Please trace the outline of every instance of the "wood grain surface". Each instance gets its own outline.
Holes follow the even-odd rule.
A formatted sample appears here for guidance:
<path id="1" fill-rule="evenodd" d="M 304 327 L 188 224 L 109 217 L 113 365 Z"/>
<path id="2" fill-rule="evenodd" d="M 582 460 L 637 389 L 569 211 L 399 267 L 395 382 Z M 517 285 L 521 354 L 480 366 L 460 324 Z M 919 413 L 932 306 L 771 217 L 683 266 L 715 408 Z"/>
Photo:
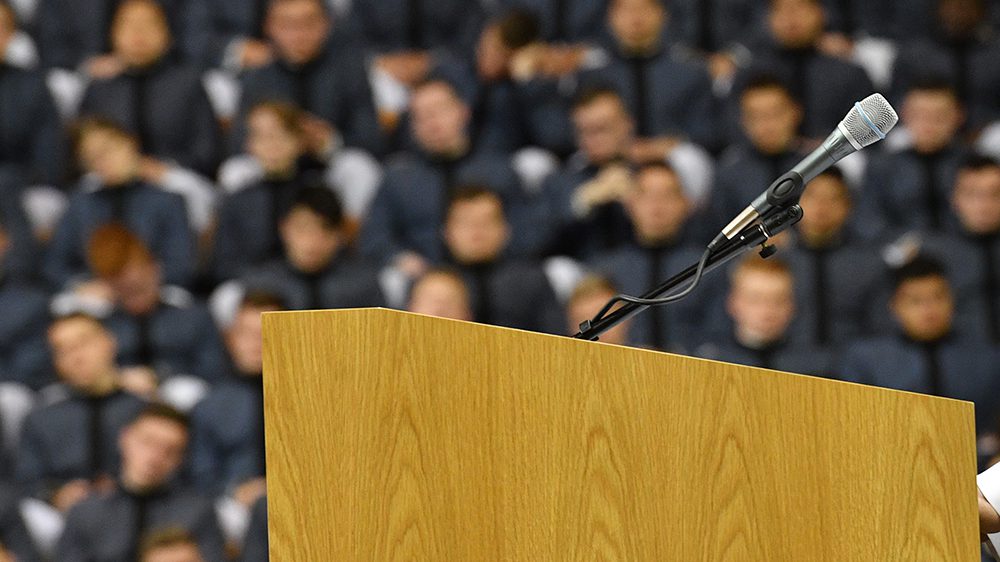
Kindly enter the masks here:
<path id="1" fill-rule="evenodd" d="M 973 405 L 966 403 L 651 352 L 381 310 L 265 314 L 265 410 L 272 561 L 281 562 L 343 562 L 838 561 L 979 561 Z"/>

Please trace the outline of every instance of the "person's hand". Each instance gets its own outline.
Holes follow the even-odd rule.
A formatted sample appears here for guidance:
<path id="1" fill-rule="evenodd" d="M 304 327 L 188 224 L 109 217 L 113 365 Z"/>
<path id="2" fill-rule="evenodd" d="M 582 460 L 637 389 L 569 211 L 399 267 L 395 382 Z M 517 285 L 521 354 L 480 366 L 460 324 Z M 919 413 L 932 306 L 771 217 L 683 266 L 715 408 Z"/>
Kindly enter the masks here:
<path id="1" fill-rule="evenodd" d="M 389 54 L 378 57 L 375 62 L 376 67 L 385 72 L 404 85 L 412 87 L 424 80 L 431 70 L 431 58 L 428 53 L 421 51 L 414 51 Z"/>
<path id="2" fill-rule="evenodd" d="M 650 138 L 636 139 L 633 143 L 629 150 L 629 158 L 635 163 L 641 163 L 655 161 L 664 161 L 669 153 L 675 149 L 680 143 L 680 139 L 673 137 L 658 137 L 656 138 Z"/>
<path id="3" fill-rule="evenodd" d="M 323 160 L 327 159 L 335 148 L 335 128 L 328 122 L 318 117 L 311 115 L 307 115 L 301 121 L 301 125 L 304 135 L 307 150 L 312 154 Z"/>
<path id="4" fill-rule="evenodd" d="M 270 63 L 273 57 L 273 53 L 270 45 L 266 42 L 253 39 L 249 39 L 244 41 L 240 50 L 240 63 L 242 68 L 251 69 L 260 67 Z"/>
<path id="5" fill-rule="evenodd" d="M 105 303 L 112 303 L 115 299 L 115 294 L 114 290 L 108 282 L 96 279 L 77 284 L 73 289 L 73 293 L 77 296 L 87 301 L 99 301 Z"/>
<path id="6" fill-rule="evenodd" d="M 509 71 L 512 78 L 516 81 L 525 82 L 535 78 L 539 71 L 546 53 L 546 49 L 544 45 L 535 43 L 524 47 L 520 49 L 513 55 L 509 64 Z"/>
<path id="7" fill-rule="evenodd" d="M 154 398 L 158 387 L 158 378 L 155 372 L 150 368 L 146 366 L 135 366 L 122 369 L 119 376 L 119 384 L 125 390 L 133 394 L 149 399 Z"/>
<path id="8" fill-rule="evenodd" d="M 544 75 L 553 78 L 557 78 L 572 74 L 579 70 L 584 60 L 587 51 L 587 47 L 577 45 L 555 46 L 550 45 L 543 50 L 540 61 L 540 72 Z"/>
<path id="9" fill-rule="evenodd" d="M 573 195 L 572 207 L 578 216 L 586 216 L 596 207 L 621 200 L 630 190 L 633 184 L 632 175 L 628 168 L 623 165 L 611 165 L 602 170 L 594 179 L 579 186 Z"/>
<path id="10" fill-rule="evenodd" d="M 835 33 L 831 32 L 823 35 L 818 44 L 818 49 L 823 53 L 830 56 L 845 59 L 851 58 L 854 48 L 854 44 L 850 37 L 842 33 Z"/>
<path id="11" fill-rule="evenodd" d="M 266 479 L 262 477 L 249 480 L 237 486 L 233 493 L 233 498 L 242 505 L 249 509 L 255 504 L 257 500 L 266 494 Z"/>
<path id="12" fill-rule="evenodd" d="M 71 508 L 84 499 L 91 493 L 91 484 L 86 480 L 82 479 L 78 479 L 69 482 L 60 487 L 53 496 L 52 501 L 52 505 L 62 513 L 68 512 Z"/>
<path id="13" fill-rule="evenodd" d="M 161 184 L 163 180 L 170 168 L 170 165 L 160 160 L 150 157 L 143 157 L 140 163 L 139 170 L 139 174 L 142 179 L 149 183 L 157 184 Z"/>
<path id="14" fill-rule="evenodd" d="M 738 67 L 735 61 L 731 56 L 724 53 L 716 53 L 708 56 L 708 70 L 714 81 L 730 79 L 736 74 Z"/>
<path id="15" fill-rule="evenodd" d="M 394 261 L 394 266 L 406 275 L 411 279 L 415 279 L 423 275 L 429 268 L 429 264 L 424 257 L 414 252 L 407 251 L 399 254 Z"/>
<path id="16" fill-rule="evenodd" d="M 125 65 L 118 57 L 108 54 L 93 57 L 87 60 L 84 65 L 86 72 L 91 78 L 100 79 L 108 79 L 116 77 L 125 70 Z"/>

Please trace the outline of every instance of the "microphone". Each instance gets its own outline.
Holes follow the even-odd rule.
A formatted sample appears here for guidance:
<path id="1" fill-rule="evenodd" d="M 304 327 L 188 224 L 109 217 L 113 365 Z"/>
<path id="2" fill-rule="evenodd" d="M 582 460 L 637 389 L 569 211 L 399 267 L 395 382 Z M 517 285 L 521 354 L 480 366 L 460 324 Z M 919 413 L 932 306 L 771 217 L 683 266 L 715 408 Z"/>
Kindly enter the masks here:
<path id="1" fill-rule="evenodd" d="M 748 225 L 776 210 L 797 202 L 806 184 L 841 159 L 883 139 L 898 121 L 898 114 L 881 94 L 875 93 L 856 103 L 854 107 L 820 146 L 789 171 L 778 179 L 730 223 L 709 245 L 709 249 L 714 251 L 724 242 L 732 239 Z"/>

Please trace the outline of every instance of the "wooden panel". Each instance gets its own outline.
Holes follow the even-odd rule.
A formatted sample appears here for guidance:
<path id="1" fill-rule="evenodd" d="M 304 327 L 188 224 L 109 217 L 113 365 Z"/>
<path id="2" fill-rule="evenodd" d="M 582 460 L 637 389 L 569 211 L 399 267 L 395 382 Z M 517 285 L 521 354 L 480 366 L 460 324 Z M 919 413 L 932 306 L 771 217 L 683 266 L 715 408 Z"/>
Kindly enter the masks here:
<path id="1" fill-rule="evenodd" d="M 267 314 L 265 318 L 265 397 L 272 561 L 337 562 L 763 561 L 802 560 L 855 561 L 979 561 L 973 408 L 971 404 L 657 353 L 379 310 Z"/>

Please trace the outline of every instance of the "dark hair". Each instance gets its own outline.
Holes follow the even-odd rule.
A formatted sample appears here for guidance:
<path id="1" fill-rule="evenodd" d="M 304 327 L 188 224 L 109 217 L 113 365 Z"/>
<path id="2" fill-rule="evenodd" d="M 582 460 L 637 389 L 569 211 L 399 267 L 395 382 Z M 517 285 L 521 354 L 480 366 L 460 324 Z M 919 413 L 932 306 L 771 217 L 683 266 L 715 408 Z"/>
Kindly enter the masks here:
<path id="1" fill-rule="evenodd" d="M 457 187 L 449 195 L 447 208 L 449 213 L 457 203 L 466 202 L 482 198 L 490 198 L 496 200 L 499 204 L 502 212 L 505 212 L 503 199 L 497 192 L 487 187 L 480 185 L 470 184 Z"/>
<path id="2" fill-rule="evenodd" d="M 960 170 L 965 171 L 982 171 L 993 168 L 1000 168 L 1000 162 L 992 158 L 982 154 L 974 153 L 964 159 L 961 164 Z"/>
<path id="3" fill-rule="evenodd" d="M 613 98 L 624 106 L 624 102 L 618 91 L 611 87 L 605 86 L 594 86 L 583 90 L 574 98 L 572 108 L 575 110 L 588 106 L 603 98 Z"/>
<path id="4" fill-rule="evenodd" d="M 169 527 L 144 534 L 140 544 L 140 561 L 153 552 L 160 549 L 184 545 L 189 545 L 197 547 L 197 542 L 193 534 L 187 530 L 179 527 Z"/>
<path id="5" fill-rule="evenodd" d="M 915 92 L 934 93 L 940 93 L 948 95 L 955 100 L 958 105 L 962 103 L 957 89 L 954 82 L 942 76 L 928 75 L 915 80 L 910 85 L 905 92 L 908 95 Z"/>
<path id="6" fill-rule="evenodd" d="M 640 175 L 649 171 L 657 170 L 666 172 L 672 174 L 679 179 L 679 175 L 676 169 L 666 161 L 661 159 L 654 159 L 641 161 L 635 164 L 632 169 L 633 176 L 637 178 Z"/>
<path id="7" fill-rule="evenodd" d="M 513 10 L 497 21 L 497 25 L 502 43 L 509 49 L 519 49 L 537 41 L 541 34 L 541 30 L 537 15 L 532 12 L 524 10 Z"/>
<path id="8" fill-rule="evenodd" d="M 284 299 L 279 295 L 268 291 L 260 290 L 251 290 L 246 293 L 241 300 L 238 309 L 249 308 L 253 308 L 283 310 L 287 310 L 287 305 Z"/>
<path id="9" fill-rule="evenodd" d="M 107 132 L 122 139 L 126 139 L 138 145 L 140 144 L 138 137 L 114 121 L 101 116 L 88 115 L 83 116 L 76 120 L 70 128 L 70 135 L 75 152 L 79 153 L 81 145 L 85 137 L 91 133 L 100 131 Z"/>
<path id="10" fill-rule="evenodd" d="M 891 271 L 891 280 L 894 293 L 905 283 L 910 281 L 932 277 L 939 277 L 947 279 L 947 272 L 945 267 L 937 260 L 925 255 L 918 255 L 905 264 L 896 268 Z"/>
<path id="11" fill-rule="evenodd" d="M 796 104 L 800 103 L 788 83 L 784 80 L 773 74 L 765 73 L 759 73 L 750 77 L 742 86 L 740 90 L 740 97 L 741 97 L 752 91 L 765 90 L 779 90 Z"/>
<path id="12" fill-rule="evenodd" d="M 144 419 L 150 418 L 171 421 L 183 427 L 186 432 L 190 429 L 190 419 L 188 415 L 167 404 L 159 403 L 150 403 L 143 410 L 139 412 L 133 420 L 130 425 L 133 425 Z"/>
<path id="13" fill-rule="evenodd" d="M 320 216 L 330 229 L 339 229 L 344 225 L 345 219 L 343 208 L 337 195 L 327 188 L 315 186 L 308 186 L 300 189 L 288 211 L 286 217 L 296 210 L 304 208 Z"/>

